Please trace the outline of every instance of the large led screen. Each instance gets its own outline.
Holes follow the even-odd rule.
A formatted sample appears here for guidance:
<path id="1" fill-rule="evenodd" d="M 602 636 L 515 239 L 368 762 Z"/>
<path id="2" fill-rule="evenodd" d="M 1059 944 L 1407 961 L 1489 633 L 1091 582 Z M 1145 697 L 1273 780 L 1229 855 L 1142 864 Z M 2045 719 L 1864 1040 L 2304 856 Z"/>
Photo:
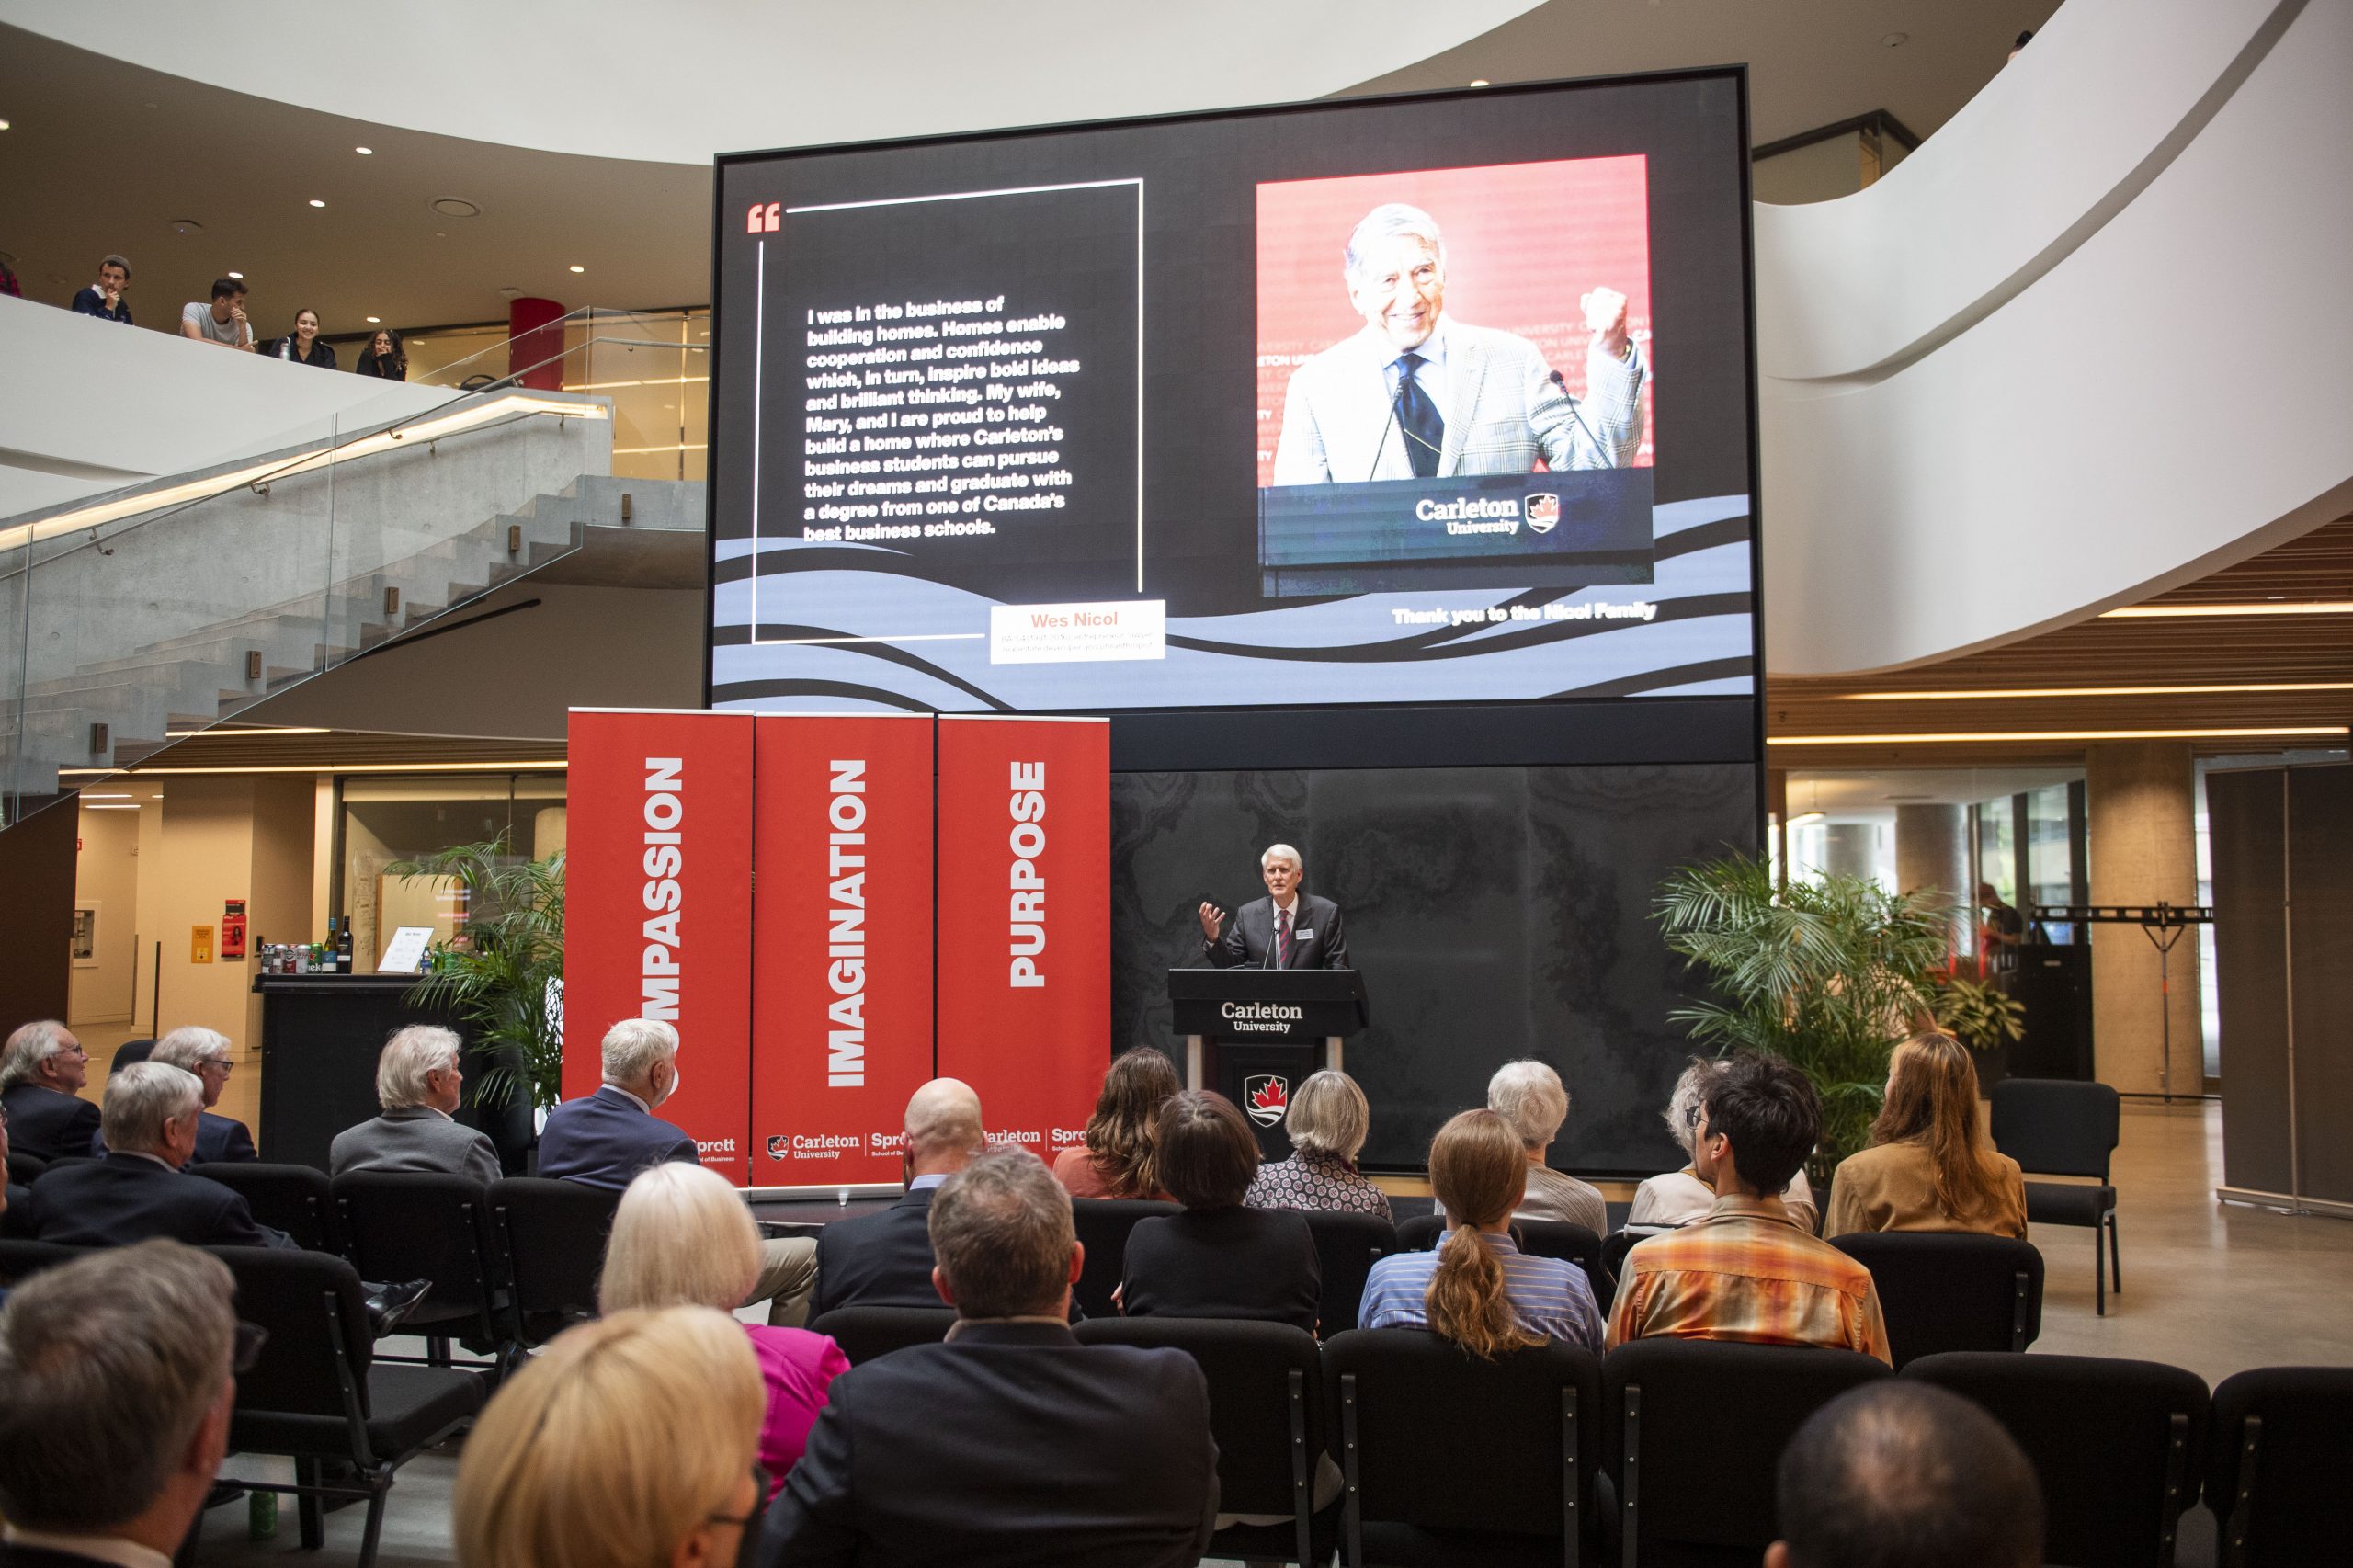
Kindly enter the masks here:
<path id="1" fill-rule="evenodd" d="M 1734 697 L 1755 694 L 1752 406 L 1741 82 L 1728 71 L 728 157 L 719 164 L 713 409 L 710 698 L 715 706 L 1061 712 Z"/>

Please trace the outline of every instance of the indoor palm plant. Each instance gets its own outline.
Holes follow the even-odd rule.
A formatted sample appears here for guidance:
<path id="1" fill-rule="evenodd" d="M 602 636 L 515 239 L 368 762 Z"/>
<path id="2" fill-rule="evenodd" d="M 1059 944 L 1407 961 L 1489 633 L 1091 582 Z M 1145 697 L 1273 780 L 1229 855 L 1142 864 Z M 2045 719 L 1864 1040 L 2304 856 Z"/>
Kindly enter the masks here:
<path id="1" fill-rule="evenodd" d="M 1991 983 L 1970 980 L 1957 974 L 1938 983 L 1931 1005 L 1936 1021 L 1944 1030 L 1971 1049 L 1976 1059 L 1981 1079 L 1988 1086 L 2007 1074 L 2007 1047 L 2023 1038 L 2024 1005 Z"/>
<path id="2" fill-rule="evenodd" d="M 1823 1133 L 1807 1168 L 1819 1192 L 1840 1159 L 1864 1146 L 1881 1100 L 1890 1052 L 1929 1015 L 1931 975 L 1947 964 L 1955 906 L 1940 892 L 1892 893 L 1869 878 L 1843 876 L 1777 885 L 1766 860 L 1736 855 L 1678 868 L 1661 885 L 1654 908 L 1668 947 L 1701 970 L 1715 994 L 1674 1010 L 1669 1017 L 1688 1026 L 1693 1040 L 1721 1051 L 1746 1046 L 1779 1056 L 1806 1073 L 1823 1103 Z"/>
<path id="3" fill-rule="evenodd" d="M 392 876 L 449 878 L 465 893 L 465 916 L 457 939 L 407 996 L 411 1004 L 442 1011 L 471 1025 L 471 1048 L 484 1062 L 475 1094 L 477 1104 L 504 1107 L 519 1088 L 528 1092 L 536 1109 L 552 1107 L 558 1099 L 562 1062 L 561 1012 L 565 891 L 563 852 L 535 860 L 516 861 L 503 835 L 494 841 L 460 846 L 386 868 Z"/>

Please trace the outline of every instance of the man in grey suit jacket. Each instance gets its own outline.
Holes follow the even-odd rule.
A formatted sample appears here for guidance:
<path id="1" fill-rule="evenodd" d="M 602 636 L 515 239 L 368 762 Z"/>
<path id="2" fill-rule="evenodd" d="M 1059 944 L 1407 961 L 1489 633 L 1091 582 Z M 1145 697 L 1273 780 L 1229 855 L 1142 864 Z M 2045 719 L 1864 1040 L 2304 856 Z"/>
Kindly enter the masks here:
<path id="1" fill-rule="evenodd" d="M 1270 896 L 1250 903 L 1235 912 L 1232 929 L 1223 929 L 1224 917 L 1213 903 L 1202 903 L 1199 914 L 1204 938 L 1204 957 L 1212 967 L 1256 967 L 1299 969 L 1350 969 L 1341 913 L 1332 901 L 1300 892 L 1304 868 L 1298 851 L 1288 844 L 1276 844 L 1262 853 L 1262 877 Z"/>
<path id="2" fill-rule="evenodd" d="M 380 1056 L 376 1087 L 384 1114 L 338 1133 L 330 1147 L 330 1171 L 336 1176 L 351 1171 L 448 1173 L 472 1176 L 486 1184 L 502 1175 L 495 1150 L 484 1133 L 455 1123 L 451 1114 L 460 1107 L 463 1078 L 459 1038 L 450 1030 L 434 1026 L 413 1025 L 393 1033 Z"/>
<path id="3" fill-rule="evenodd" d="M 1627 297 L 1611 288 L 1596 288 L 1580 299 L 1589 333 L 1586 398 L 1572 398 L 1532 343 L 1506 332 L 1470 325 L 1443 314 L 1446 250 L 1436 222 L 1418 208 L 1394 202 L 1375 209 L 1354 230 L 1346 251 L 1346 285 L 1366 328 L 1300 366 L 1289 383 L 1273 474 L 1276 486 L 1529 473 L 1540 457 L 1552 471 L 1629 466 L 1639 449 L 1646 360 L 1627 332 Z"/>

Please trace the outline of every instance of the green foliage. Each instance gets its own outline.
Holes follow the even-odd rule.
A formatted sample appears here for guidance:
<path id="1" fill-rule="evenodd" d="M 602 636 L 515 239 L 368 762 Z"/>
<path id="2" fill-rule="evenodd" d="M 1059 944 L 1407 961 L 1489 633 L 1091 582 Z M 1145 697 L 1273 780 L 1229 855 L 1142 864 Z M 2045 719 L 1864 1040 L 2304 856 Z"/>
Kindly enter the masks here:
<path id="1" fill-rule="evenodd" d="M 506 1106 L 518 1090 L 527 1090 L 539 1108 L 556 1104 L 561 1076 L 560 987 L 563 972 L 565 887 L 563 852 L 537 860 L 517 861 L 504 835 L 494 841 L 451 847 L 436 855 L 392 863 L 386 872 L 404 878 L 452 878 L 467 893 L 467 920 L 460 934 L 463 943 L 442 953 L 439 969 L 421 979 L 406 998 L 415 1006 L 440 1008 L 472 1026 L 470 1050 L 486 1064 L 476 1077 L 475 1098 L 482 1106 Z"/>
<path id="2" fill-rule="evenodd" d="M 1823 1134 L 1807 1168 L 1820 1191 L 1838 1161 L 1864 1146 L 1882 1097 L 1890 1052 L 1928 1016 L 1930 974 L 1946 965 L 1955 909 L 1940 892 L 1892 894 L 1869 879 L 1840 876 L 1776 887 L 1768 862 L 1744 855 L 1680 867 L 1661 884 L 1654 909 L 1669 948 L 1704 971 L 1714 995 L 1672 1011 L 1670 1018 L 1688 1026 L 1692 1040 L 1723 1053 L 1745 1046 L 1782 1057 L 1807 1074 L 1823 1103 Z"/>
<path id="3" fill-rule="evenodd" d="M 1936 1021 L 1949 1033 L 1973 1051 L 1984 1052 L 2023 1037 L 2024 1005 L 1991 985 L 1956 976 L 1939 985 L 1932 1002 Z"/>

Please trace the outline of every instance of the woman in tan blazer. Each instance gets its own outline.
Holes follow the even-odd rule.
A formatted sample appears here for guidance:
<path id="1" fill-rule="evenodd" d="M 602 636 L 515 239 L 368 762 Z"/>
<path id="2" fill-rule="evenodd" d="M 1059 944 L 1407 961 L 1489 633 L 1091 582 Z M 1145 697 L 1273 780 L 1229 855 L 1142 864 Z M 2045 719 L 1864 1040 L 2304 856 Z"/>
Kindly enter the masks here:
<path id="1" fill-rule="evenodd" d="M 2022 1175 L 2017 1162 L 1992 1149 L 1978 1121 L 1978 1078 L 1969 1050 L 1948 1035 L 1930 1032 L 1905 1041 L 1893 1052 L 1882 1109 L 1871 1131 L 1872 1146 L 1849 1156 L 1836 1168 L 1824 1236 L 1872 1231 L 1969 1232 L 2023 1238 L 2027 1231 Z"/>

